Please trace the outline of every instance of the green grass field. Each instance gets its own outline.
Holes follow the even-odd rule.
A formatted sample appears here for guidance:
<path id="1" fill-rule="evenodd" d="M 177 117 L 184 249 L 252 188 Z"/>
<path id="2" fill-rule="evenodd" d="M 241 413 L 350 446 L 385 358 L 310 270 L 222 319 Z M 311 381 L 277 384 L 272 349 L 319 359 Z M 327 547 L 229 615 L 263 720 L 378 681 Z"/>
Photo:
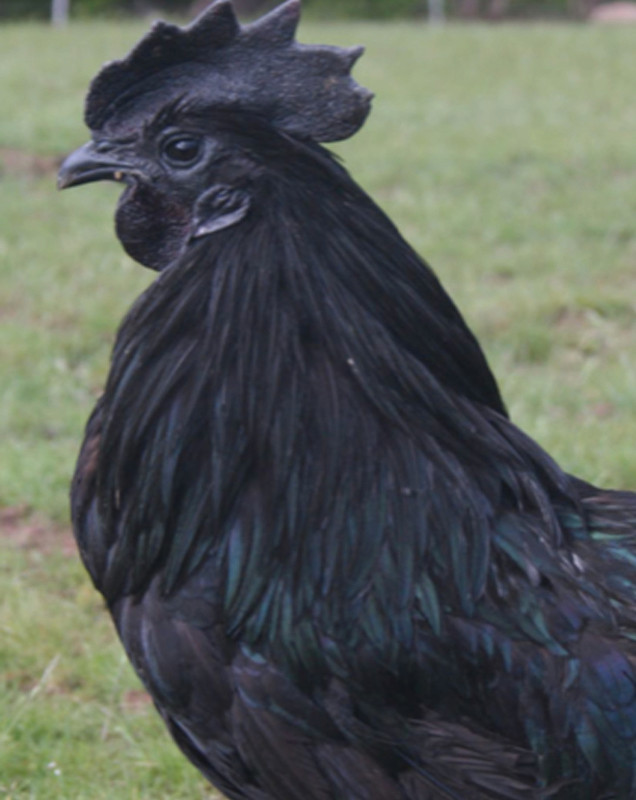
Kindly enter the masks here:
<path id="1" fill-rule="evenodd" d="M 457 27 L 431 30 L 416 24 L 303 25 L 301 39 L 342 44 L 366 43 L 368 49 L 355 74 L 376 93 L 375 110 L 361 134 L 338 148 L 356 178 L 371 192 L 435 268 L 479 336 L 499 378 L 513 418 L 572 471 L 605 485 L 636 487 L 636 109 L 632 88 L 636 65 L 636 29 L 595 29 L 575 26 Z M 216 797 L 173 747 L 126 663 L 100 603 L 78 563 L 68 533 L 67 488 L 85 420 L 103 382 L 113 335 L 126 307 L 153 276 L 125 258 L 111 230 L 117 187 L 97 185 L 57 195 L 52 161 L 86 139 L 81 116 L 85 86 L 103 61 L 123 54 L 145 26 L 95 22 L 56 32 L 37 26 L 0 26 L 0 100 L 3 111 L 0 132 L 0 510 L 0 798 L 51 800 L 172 800 Z"/>

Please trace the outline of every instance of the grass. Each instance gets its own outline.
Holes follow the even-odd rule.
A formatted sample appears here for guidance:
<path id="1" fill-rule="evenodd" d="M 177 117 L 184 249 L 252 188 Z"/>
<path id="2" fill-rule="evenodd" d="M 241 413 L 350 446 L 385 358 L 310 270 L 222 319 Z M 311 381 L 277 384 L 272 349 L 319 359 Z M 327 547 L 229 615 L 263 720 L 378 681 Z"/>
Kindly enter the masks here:
<path id="1" fill-rule="evenodd" d="M 636 72 L 636 30 L 568 26 L 452 27 L 432 30 L 407 24 L 305 24 L 301 39 L 346 44 L 364 42 L 369 47 L 355 74 L 376 92 L 375 111 L 360 135 L 337 148 L 358 180 L 373 194 L 435 268 L 482 341 L 502 385 L 512 416 L 568 469 L 594 482 L 636 487 L 636 334 L 636 117 L 632 77 Z M 152 276 L 124 256 L 111 230 L 116 187 L 96 186 L 56 195 L 53 174 L 20 159 L 25 152 L 42 159 L 69 151 L 87 137 L 81 122 L 82 97 L 89 80 L 103 60 L 121 55 L 145 27 L 139 24 L 79 23 L 61 32 L 34 25 L 0 26 L 0 96 L 4 110 L 0 139 L 2 209 L 0 224 L 0 508 L 13 509 L 0 514 L 0 798 L 121 800 L 214 797 L 174 748 L 127 665 L 105 615 L 70 546 L 67 529 L 67 487 L 85 419 L 104 379 L 113 332 L 128 305 Z"/>

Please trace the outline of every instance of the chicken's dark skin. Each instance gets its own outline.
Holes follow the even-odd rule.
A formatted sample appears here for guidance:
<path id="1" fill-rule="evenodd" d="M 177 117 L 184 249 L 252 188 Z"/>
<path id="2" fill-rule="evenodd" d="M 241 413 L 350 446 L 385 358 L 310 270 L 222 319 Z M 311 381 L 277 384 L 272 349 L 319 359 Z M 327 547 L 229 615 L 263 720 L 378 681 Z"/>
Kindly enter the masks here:
<path id="1" fill-rule="evenodd" d="M 128 253 L 161 273 L 134 305 L 119 329 L 106 388 L 89 422 L 72 487 L 73 522 L 83 560 L 110 610 L 127 653 L 181 749 L 227 797 L 268 800 L 627 800 L 636 796 L 636 495 L 598 490 L 566 474 L 509 420 L 491 372 L 473 335 L 427 265 L 417 256 L 382 212 L 313 136 L 252 109 L 197 100 L 196 90 L 143 71 L 143 58 L 159 59 L 150 52 L 126 63 L 141 85 L 123 101 L 91 109 L 94 141 L 62 166 L 62 186 L 109 178 L 127 182 L 117 213 L 117 232 Z M 211 14 L 230 19 L 224 2 Z M 298 14 L 293 1 L 278 14 Z"/>

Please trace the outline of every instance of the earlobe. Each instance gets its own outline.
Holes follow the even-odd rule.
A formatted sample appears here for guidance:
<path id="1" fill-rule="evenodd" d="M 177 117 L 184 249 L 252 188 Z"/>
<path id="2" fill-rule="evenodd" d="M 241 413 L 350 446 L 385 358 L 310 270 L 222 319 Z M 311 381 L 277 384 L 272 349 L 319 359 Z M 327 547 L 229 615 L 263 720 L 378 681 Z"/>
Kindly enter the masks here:
<path id="1" fill-rule="evenodd" d="M 251 202 L 250 196 L 246 190 L 221 184 L 212 187 L 201 196 L 195 206 L 191 238 L 198 238 L 218 231 L 236 224 L 242 220 L 248 212 Z"/>

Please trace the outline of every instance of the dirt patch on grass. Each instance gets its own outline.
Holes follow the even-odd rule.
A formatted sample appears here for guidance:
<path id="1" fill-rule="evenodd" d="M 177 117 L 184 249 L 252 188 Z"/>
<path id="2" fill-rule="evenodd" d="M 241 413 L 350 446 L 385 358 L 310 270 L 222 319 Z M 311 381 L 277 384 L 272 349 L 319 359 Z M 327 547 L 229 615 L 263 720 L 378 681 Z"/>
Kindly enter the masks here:
<path id="1" fill-rule="evenodd" d="M 152 699 L 148 693 L 141 689 L 132 689 L 125 692 L 121 699 L 120 705 L 123 711 L 137 713 L 145 711 L 148 707 L 152 705 Z"/>
<path id="2" fill-rule="evenodd" d="M 76 555 L 77 551 L 75 541 L 71 532 L 68 528 L 50 523 L 34 515 L 24 506 L 15 506 L 7 508 L 0 509 L 0 540 L 19 549 L 30 550 L 35 550 L 48 554 L 56 552 L 71 557 Z"/>
<path id="3" fill-rule="evenodd" d="M 0 147 L 0 175 L 39 177 L 51 175 L 56 173 L 63 159 L 63 156 L 40 155 L 29 151 L 15 148 Z"/>

